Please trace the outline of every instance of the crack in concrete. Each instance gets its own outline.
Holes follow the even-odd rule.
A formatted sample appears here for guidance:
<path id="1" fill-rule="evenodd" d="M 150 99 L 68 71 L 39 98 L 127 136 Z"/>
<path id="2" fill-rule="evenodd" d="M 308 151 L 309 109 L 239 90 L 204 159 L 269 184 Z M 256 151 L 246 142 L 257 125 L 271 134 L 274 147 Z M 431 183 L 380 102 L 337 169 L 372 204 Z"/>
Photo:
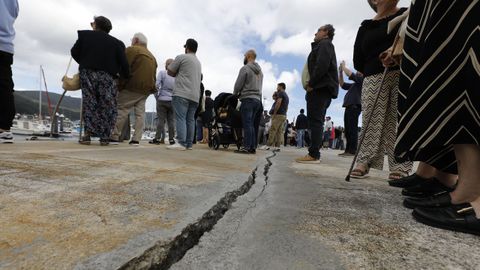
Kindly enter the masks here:
<path id="1" fill-rule="evenodd" d="M 238 189 L 227 193 L 211 208 L 199 219 L 194 223 L 190 224 L 182 230 L 182 232 L 171 241 L 167 242 L 159 242 L 154 246 L 145 251 L 142 255 L 131 260 L 119 268 L 121 270 L 154 269 L 169 269 L 175 263 L 181 260 L 186 253 L 192 248 L 198 244 L 200 239 L 204 233 L 212 230 L 217 223 L 231 207 L 238 197 L 247 193 L 255 183 L 258 166 L 252 172 L 247 181 Z"/>

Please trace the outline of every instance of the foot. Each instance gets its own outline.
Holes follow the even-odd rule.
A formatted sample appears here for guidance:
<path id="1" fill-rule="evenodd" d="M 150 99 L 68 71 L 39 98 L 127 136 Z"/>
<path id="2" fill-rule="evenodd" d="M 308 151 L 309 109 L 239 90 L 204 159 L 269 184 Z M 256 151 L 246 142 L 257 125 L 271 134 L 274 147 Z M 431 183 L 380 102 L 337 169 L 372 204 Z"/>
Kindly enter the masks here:
<path id="1" fill-rule="evenodd" d="M 175 140 L 169 140 L 169 144 L 171 145 L 175 144 Z"/>
<path id="2" fill-rule="evenodd" d="M 477 235 L 480 235 L 480 219 L 477 218 L 474 211 L 473 211 L 472 207 L 467 207 L 460 209 L 458 207 L 448 206 L 441 208 L 416 208 L 412 214 L 415 219 L 416 220 L 426 225 L 438 228 Z"/>
<path id="3" fill-rule="evenodd" d="M 103 146 L 108 146 L 110 143 L 110 139 L 100 139 L 100 145 Z"/>
<path id="4" fill-rule="evenodd" d="M 91 139 L 90 135 L 85 135 L 84 137 L 83 135 L 79 141 L 80 144 L 85 145 L 90 145 L 91 143 Z"/>
<path id="5" fill-rule="evenodd" d="M 233 151 L 236 153 L 243 154 L 252 154 L 249 149 L 247 149 L 243 147 L 238 150 Z"/>
<path id="6" fill-rule="evenodd" d="M 352 172 L 350 175 L 351 178 L 363 179 L 369 177 L 368 174 L 369 170 L 366 168 L 362 166 L 357 166 Z"/>
<path id="7" fill-rule="evenodd" d="M 260 150 L 270 150 L 270 147 L 266 145 L 264 145 L 258 148 Z"/>
<path id="8" fill-rule="evenodd" d="M 400 179 L 408 176 L 408 173 L 399 171 L 393 171 L 389 174 L 388 179 L 389 180 L 398 180 Z"/>
<path id="9" fill-rule="evenodd" d="M 119 141 L 118 140 L 110 139 L 109 141 L 111 145 L 119 145 Z"/>
<path id="10" fill-rule="evenodd" d="M 139 146 L 140 145 L 138 141 L 132 140 L 129 142 L 129 145 L 135 146 Z"/>
<path id="11" fill-rule="evenodd" d="M 178 143 L 175 143 L 166 147 L 167 149 L 172 150 L 185 151 L 186 149 L 186 147 Z"/>
<path id="12" fill-rule="evenodd" d="M 429 180 L 429 178 L 424 178 L 414 173 L 415 174 L 398 179 L 396 179 L 388 181 L 389 185 L 395 187 L 405 188 L 414 186 L 422 183 Z"/>
<path id="13" fill-rule="evenodd" d="M 320 163 L 320 159 L 317 159 L 313 157 L 308 154 L 306 156 L 295 159 L 296 162 L 306 164 L 318 164 Z"/>
<path id="14" fill-rule="evenodd" d="M 403 204 L 406 208 L 412 209 L 417 208 L 437 208 L 441 207 L 452 206 L 452 200 L 450 194 L 451 193 L 445 192 L 430 197 L 424 198 L 405 198 Z M 471 206 L 468 204 L 460 204 L 461 207 L 467 206 Z"/>
<path id="15" fill-rule="evenodd" d="M 153 144 L 158 145 L 162 142 L 161 141 L 156 139 L 152 139 L 154 140 L 150 140 L 149 143 L 149 144 Z"/>
<path id="16" fill-rule="evenodd" d="M 3 130 L 4 131 L 0 131 L 0 143 L 12 143 L 14 142 L 14 138 L 12 133 L 11 131 L 7 131 Z"/>
<path id="17" fill-rule="evenodd" d="M 422 198 L 423 197 L 428 197 L 437 194 L 447 192 L 451 192 L 455 189 L 454 188 L 450 188 L 446 186 L 445 186 L 441 183 L 435 178 L 431 180 L 424 181 L 417 185 L 409 187 L 404 188 L 402 191 L 402 195 L 412 197 Z"/>

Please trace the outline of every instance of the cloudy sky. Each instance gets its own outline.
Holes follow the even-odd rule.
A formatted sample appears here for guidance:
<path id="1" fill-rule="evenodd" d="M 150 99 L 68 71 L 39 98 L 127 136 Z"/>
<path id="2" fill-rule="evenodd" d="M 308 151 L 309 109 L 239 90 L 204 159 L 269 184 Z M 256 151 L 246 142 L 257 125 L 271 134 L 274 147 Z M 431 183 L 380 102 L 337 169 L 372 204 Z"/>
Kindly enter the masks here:
<path id="1" fill-rule="evenodd" d="M 187 38 L 194 38 L 200 43 L 197 55 L 201 61 L 206 89 L 212 90 L 214 96 L 221 92 L 231 92 L 238 72 L 242 65 L 244 52 L 251 48 L 257 49 L 258 59 L 264 73 L 263 95 L 265 108 L 271 106 L 271 96 L 278 82 L 285 82 L 290 99 L 288 117 L 291 122 L 301 108 L 305 108 L 304 91 L 300 83 L 301 72 L 310 48 L 310 44 L 319 26 L 330 23 L 336 28 L 334 42 L 338 62 L 345 60 L 348 66 L 352 67 L 352 49 L 357 29 L 363 19 L 370 18 L 375 15 L 365 0 L 213 0 L 138 0 L 134 1 L 120 0 L 19 0 L 20 13 L 15 25 L 17 33 L 15 58 L 13 68 L 16 89 L 39 89 L 39 65 L 44 67 L 49 92 L 62 93 L 60 78 L 64 75 L 70 56 L 70 50 L 77 38 L 76 30 L 89 29 L 94 15 L 104 15 L 112 21 L 113 28 L 110 34 L 121 40 L 128 46 L 134 33 L 143 32 L 149 39 L 149 48 L 156 57 L 160 68 L 164 69 L 164 61 L 184 52 L 183 45 Z M 341 106 L 345 90 L 340 92 L 339 97 L 333 101 L 327 113 L 332 116 L 335 123 L 343 126 L 343 110 Z M 147 111 L 155 111 L 155 100 L 151 95 L 147 102 Z M 410 1 L 400 0 L 400 6 L 407 6 Z M 70 92 L 70 96 L 80 96 L 80 92 Z M 78 66 L 74 65 L 69 73 L 74 73 Z"/>

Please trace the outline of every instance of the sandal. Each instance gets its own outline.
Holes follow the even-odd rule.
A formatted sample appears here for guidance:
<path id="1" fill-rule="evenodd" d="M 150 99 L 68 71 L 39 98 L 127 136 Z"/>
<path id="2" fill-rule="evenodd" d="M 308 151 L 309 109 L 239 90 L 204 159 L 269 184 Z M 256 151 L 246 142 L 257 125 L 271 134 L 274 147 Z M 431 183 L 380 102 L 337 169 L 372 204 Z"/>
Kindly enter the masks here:
<path id="1" fill-rule="evenodd" d="M 351 178 L 362 179 L 369 177 L 368 175 L 369 169 L 361 170 L 363 169 L 355 168 L 350 175 Z"/>
<path id="2" fill-rule="evenodd" d="M 408 176 L 408 173 L 399 171 L 394 171 L 390 172 L 390 173 L 388 177 L 388 180 L 398 180 L 407 176 Z"/>

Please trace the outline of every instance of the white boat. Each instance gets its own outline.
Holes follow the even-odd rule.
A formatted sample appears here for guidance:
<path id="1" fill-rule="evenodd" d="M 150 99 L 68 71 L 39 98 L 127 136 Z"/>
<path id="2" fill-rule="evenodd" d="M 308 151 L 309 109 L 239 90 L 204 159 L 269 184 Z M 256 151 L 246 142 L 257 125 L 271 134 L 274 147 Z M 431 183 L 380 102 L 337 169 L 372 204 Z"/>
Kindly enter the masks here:
<path id="1" fill-rule="evenodd" d="M 19 117 L 17 117 L 13 120 L 13 124 L 11 128 L 12 133 L 22 135 L 29 135 L 44 136 L 49 134 L 49 128 L 37 119 L 23 115 Z"/>

